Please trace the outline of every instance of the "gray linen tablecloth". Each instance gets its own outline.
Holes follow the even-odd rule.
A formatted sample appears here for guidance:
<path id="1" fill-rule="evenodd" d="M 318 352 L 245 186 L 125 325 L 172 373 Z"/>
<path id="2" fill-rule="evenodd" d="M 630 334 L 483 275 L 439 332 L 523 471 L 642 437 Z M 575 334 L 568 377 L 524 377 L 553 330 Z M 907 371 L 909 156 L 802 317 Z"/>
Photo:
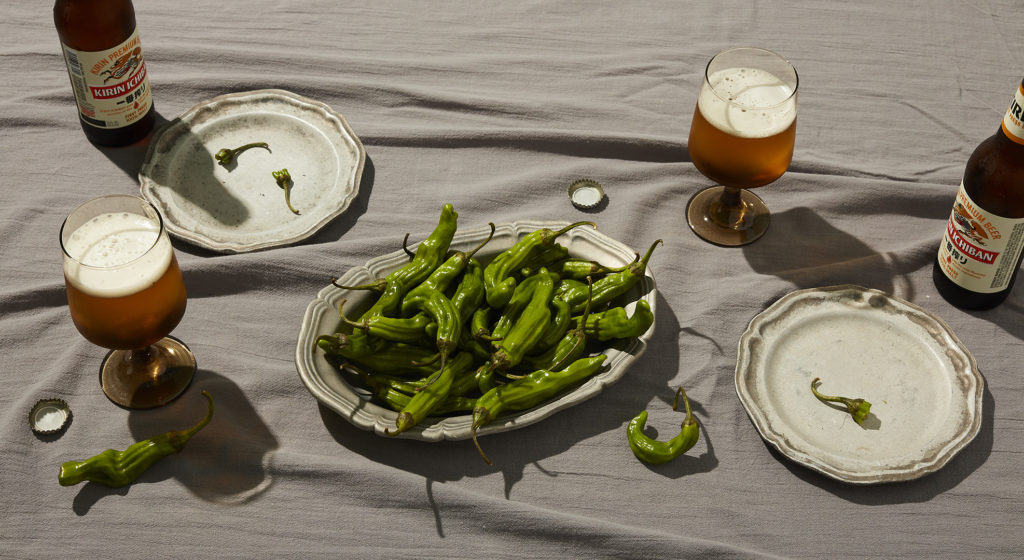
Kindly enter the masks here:
<path id="1" fill-rule="evenodd" d="M 49 558 L 75 552 L 81 557 L 598 558 L 700 557 L 1011 558 L 1024 547 L 1024 376 L 1024 285 L 995 311 L 959 311 L 936 294 L 930 268 L 966 160 L 977 143 L 994 132 L 1024 72 L 1024 7 L 1019 0 L 867 1 L 526 2 L 138 1 L 137 18 L 161 123 L 219 94 L 278 87 L 325 103 L 344 115 L 367 148 L 368 166 L 358 195 L 348 211 L 303 244 L 226 256 L 175 241 L 189 294 L 187 314 L 173 333 L 192 347 L 201 368 L 188 394 L 162 409 L 131 413 L 108 402 L 95 377 L 104 350 L 82 339 L 69 319 L 57 235 L 67 211 L 87 199 L 110 193 L 136 193 L 145 145 L 101 150 L 84 141 L 47 2 L 6 2 L 3 9 L 0 167 L 5 177 L 0 215 L 0 558 Z M 595 220 L 603 232 L 637 249 L 664 238 L 650 265 L 659 289 L 657 326 L 648 350 L 618 383 L 596 397 L 533 426 L 484 439 L 495 466 L 484 465 L 470 441 L 430 443 L 383 438 L 357 429 L 316 401 L 298 378 L 293 357 L 303 311 L 330 278 L 396 248 L 404 233 L 429 233 L 444 202 L 454 203 L 464 228 L 517 219 Z M 733 381 L 739 339 L 751 318 L 792 290 L 847 283 L 880 289 L 917 304 L 946 321 L 976 358 L 986 382 L 980 433 L 945 469 L 914 481 L 876 486 L 848 486 L 793 463 L 764 443 L 738 400 Z M 743 249 L 722 249 L 695 238 L 682 217 L 689 196 L 708 183 L 688 160 L 687 135 L 704 66 L 713 53 L 735 44 L 763 46 L 788 56 L 800 72 L 800 114 L 794 162 L 783 179 L 759 191 L 775 214 L 767 237 Z M 162 461 L 127 489 L 57 485 L 58 465 L 189 424 L 202 413 L 201 388 L 216 394 L 217 416 L 183 453 Z M 670 410 L 672 391 L 685 385 L 705 430 L 697 447 L 673 463 L 651 468 L 634 458 L 624 439 L 627 421 L 644 408 L 665 435 L 680 418 Z M 27 410 L 43 397 L 63 397 L 73 408 L 73 423 L 61 437 L 39 438 L 28 429 Z M 565 186 L 582 176 L 601 181 L 609 197 L 596 213 L 579 212 L 566 200 Z"/>

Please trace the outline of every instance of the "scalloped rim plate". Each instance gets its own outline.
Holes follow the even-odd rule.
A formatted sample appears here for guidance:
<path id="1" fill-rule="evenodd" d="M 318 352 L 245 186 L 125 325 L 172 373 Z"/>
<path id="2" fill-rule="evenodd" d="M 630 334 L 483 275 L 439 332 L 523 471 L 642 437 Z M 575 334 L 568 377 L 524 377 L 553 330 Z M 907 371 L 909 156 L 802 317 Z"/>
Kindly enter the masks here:
<path id="1" fill-rule="evenodd" d="M 386 428 L 394 428 L 397 413 L 369 401 L 369 395 L 347 383 L 316 347 L 316 338 L 322 334 L 332 334 L 339 329 L 338 304 L 344 298 L 352 308 L 368 305 L 372 298 L 365 293 L 345 290 L 329 285 L 320 291 L 307 308 L 300 330 L 295 356 L 296 368 L 302 381 L 317 400 L 356 426 L 383 436 Z M 605 351 L 608 356 L 605 368 L 582 385 L 554 400 L 514 415 L 504 416 L 478 430 L 479 435 L 508 431 L 535 423 L 561 410 L 578 404 L 599 394 L 604 388 L 620 379 L 632 363 L 642 355 L 655 328 L 653 324 L 644 335 L 614 346 Z M 572 256 L 597 260 L 612 267 L 634 262 L 635 250 L 589 227 L 578 227 L 560 236 L 558 241 L 568 248 Z M 440 418 L 433 417 L 396 436 L 426 441 L 461 440 L 471 438 L 471 414 Z M 560 229 L 569 222 L 518 221 L 497 225 L 493 238 L 477 255 L 485 263 L 528 233 L 541 228 Z M 365 266 L 350 269 L 338 281 L 344 285 L 360 285 L 384 276 L 408 262 L 408 256 L 402 250 L 370 260 Z M 631 302 L 626 309 L 632 314 L 637 299 L 645 299 L 655 313 L 657 295 L 654 279 L 648 266 L 646 274 L 626 297 Z M 487 228 L 456 233 L 451 245 L 452 250 L 469 250 L 484 240 L 491 230 Z"/>
<path id="2" fill-rule="evenodd" d="M 357 194 L 366 159 L 365 148 L 342 116 L 325 104 L 282 90 L 257 90 L 219 96 L 196 105 L 160 129 L 151 142 L 139 173 L 141 195 L 162 211 L 169 234 L 188 242 L 220 253 L 239 253 L 293 244 L 309 237 L 345 211 Z M 220 166 L 213 157 L 218 150 L 260 141 L 268 143 L 270 150 L 254 148 L 241 152 L 234 165 Z M 287 207 L 283 192 L 270 173 L 284 168 L 292 175 L 291 201 L 301 214 L 295 215 Z"/>
<path id="3" fill-rule="evenodd" d="M 753 319 L 739 341 L 735 379 L 736 393 L 761 436 L 787 458 L 834 479 L 853 484 L 872 484 L 916 479 L 941 468 L 972 440 L 980 429 L 984 381 L 972 356 L 946 324 L 926 310 L 877 290 L 848 285 L 795 291 L 783 297 Z M 821 377 L 820 393 L 865 399 L 872 404 L 871 414 L 861 427 L 843 408 L 834 408 L 816 399 L 809 389 L 813 378 Z"/>

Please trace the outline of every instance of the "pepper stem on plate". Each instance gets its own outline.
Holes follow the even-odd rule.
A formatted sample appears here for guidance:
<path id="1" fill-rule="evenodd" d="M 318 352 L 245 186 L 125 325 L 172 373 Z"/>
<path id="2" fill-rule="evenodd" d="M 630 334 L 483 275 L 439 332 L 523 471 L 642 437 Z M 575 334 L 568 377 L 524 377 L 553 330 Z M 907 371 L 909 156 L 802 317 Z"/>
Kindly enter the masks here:
<path id="1" fill-rule="evenodd" d="M 872 404 L 861 398 L 852 399 L 846 397 L 825 395 L 817 391 L 817 386 L 820 382 L 820 378 L 815 377 L 811 384 L 811 390 L 817 398 L 825 402 L 837 402 L 846 406 L 849 413 L 858 424 L 862 425 L 869 413 Z"/>

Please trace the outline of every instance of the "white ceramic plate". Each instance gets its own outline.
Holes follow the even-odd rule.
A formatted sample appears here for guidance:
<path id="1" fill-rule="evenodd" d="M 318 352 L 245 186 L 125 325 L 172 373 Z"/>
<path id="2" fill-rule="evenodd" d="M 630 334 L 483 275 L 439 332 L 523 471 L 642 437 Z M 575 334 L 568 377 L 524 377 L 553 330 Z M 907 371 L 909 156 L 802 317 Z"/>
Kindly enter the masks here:
<path id="1" fill-rule="evenodd" d="M 870 484 L 913 479 L 938 470 L 970 442 L 980 429 L 983 380 L 972 357 L 945 323 L 919 307 L 877 291 L 855 286 L 837 286 L 791 292 L 754 318 L 739 342 L 735 384 L 740 400 L 762 437 L 789 459 L 838 480 L 855 484 Z M 823 394 L 865 399 L 872 404 L 871 414 L 861 427 L 848 413 L 821 402 L 811 393 L 810 384 L 815 377 L 822 378 L 818 390 Z"/>
<path id="2" fill-rule="evenodd" d="M 199 104 L 161 128 L 150 145 L 139 173 L 141 195 L 161 210 L 169 233 L 178 238 L 217 252 L 236 253 L 287 245 L 306 239 L 346 210 L 357 194 L 365 162 L 365 149 L 342 116 L 326 105 L 283 90 L 262 90 L 221 95 Z M 234 165 L 220 166 L 213 156 L 222 148 L 234 149 L 252 142 L 267 142 L 270 149 L 254 148 L 242 152 Z M 276 183 L 271 173 L 286 167 L 292 177 L 291 203 L 301 214 L 294 215 L 285 204 L 284 192 Z"/>
<path id="3" fill-rule="evenodd" d="M 333 334 L 339 330 L 338 303 L 346 298 L 345 309 L 355 309 L 369 304 L 373 297 L 364 292 L 343 290 L 329 285 L 320 291 L 307 308 L 300 330 L 295 357 L 297 370 L 304 384 L 317 399 L 357 427 L 383 435 L 386 428 L 394 429 L 397 413 L 372 403 L 365 391 L 348 384 L 314 344 L 320 334 Z M 478 435 L 507 431 L 537 422 L 561 410 L 596 396 L 608 385 L 617 381 L 643 352 L 654 330 L 653 325 L 643 336 L 616 345 L 605 351 L 608 356 L 603 370 L 577 388 L 552 401 L 514 415 L 501 417 L 478 430 Z M 609 266 L 620 266 L 635 260 L 635 250 L 587 226 L 581 226 L 571 230 L 557 239 L 569 249 L 571 255 L 598 261 Z M 428 441 L 470 439 L 471 415 L 461 415 L 442 418 L 429 418 L 414 428 L 397 436 Z M 529 232 L 545 227 L 556 230 L 568 224 L 560 222 L 519 221 L 498 225 L 493 238 L 476 256 L 485 263 Z M 350 270 L 338 280 L 343 285 L 361 285 L 383 276 L 407 263 L 410 258 L 400 249 L 394 253 L 373 259 L 364 266 Z M 635 288 L 624 296 L 627 301 L 646 300 L 654 313 L 657 299 L 654 279 L 648 266 L 647 272 Z M 491 230 L 486 228 L 456 233 L 450 248 L 457 250 L 469 250 L 484 240 Z M 626 309 L 632 314 L 636 303 L 631 303 Z"/>

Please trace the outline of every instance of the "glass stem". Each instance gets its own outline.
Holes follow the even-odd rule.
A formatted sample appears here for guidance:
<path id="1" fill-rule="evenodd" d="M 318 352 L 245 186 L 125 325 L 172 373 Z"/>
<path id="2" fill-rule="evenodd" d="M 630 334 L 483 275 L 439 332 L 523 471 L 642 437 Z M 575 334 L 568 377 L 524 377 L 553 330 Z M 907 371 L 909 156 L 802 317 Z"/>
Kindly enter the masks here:
<path id="1" fill-rule="evenodd" d="M 741 205 L 741 189 L 733 187 L 724 186 L 724 189 L 721 195 L 720 200 L 723 207 L 730 208 L 735 208 Z"/>
<path id="2" fill-rule="evenodd" d="M 131 350 L 126 361 L 134 365 L 143 365 L 148 363 L 154 359 L 154 354 L 152 346 L 147 346 L 146 348 Z"/>
<path id="3" fill-rule="evenodd" d="M 746 212 L 746 208 L 742 200 L 741 195 L 742 189 L 725 186 L 720 196 L 718 201 L 709 208 L 709 214 L 714 222 L 723 227 L 738 230 L 743 230 L 750 226 L 749 217 Z"/>

